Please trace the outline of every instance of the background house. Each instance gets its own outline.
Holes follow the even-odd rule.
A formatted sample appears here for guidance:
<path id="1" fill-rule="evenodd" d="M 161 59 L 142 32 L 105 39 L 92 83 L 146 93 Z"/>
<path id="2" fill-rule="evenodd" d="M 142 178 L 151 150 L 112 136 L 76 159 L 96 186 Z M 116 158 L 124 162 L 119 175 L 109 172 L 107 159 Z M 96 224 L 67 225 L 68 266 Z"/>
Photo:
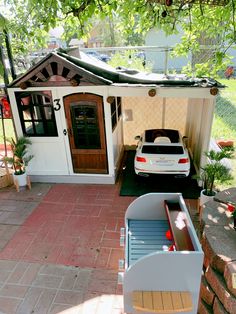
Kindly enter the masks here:
<path id="1" fill-rule="evenodd" d="M 145 47 L 153 46 L 153 49 L 146 49 L 144 48 L 146 56 L 146 60 L 153 63 L 153 72 L 162 72 L 168 70 L 170 73 L 175 71 L 180 72 L 183 66 L 186 66 L 189 61 L 193 65 L 196 63 L 203 63 L 207 61 L 211 57 L 215 54 L 214 45 L 218 45 L 218 40 L 216 36 L 215 40 L 207 38 L 203 35 L 200 39 L 200 43 L 201 49 L 193 54 L 189 53 L 188 57 L 173 57 L 171 53 L 174 47 L 181 42 L 181 38 L 185 33 L 179 28 L 177 34 L 166 35 L 165 32 L 156 28 L 154 28 L 147 32 L 145 39 Z M 236 64 L 236 51 L 235 46 L 227 47 L 227 42 L 225 45 L 225 52 L 231 56 L 231 63 L 235 68 Z"/>
<path id="2" fill-rule="evenodd" d="M 162 73 L 167 68 L 170 73 L 175 71 L 180 72 L 183 66 L 186 66 L 189 61 L 191 61 L 191 56 L 185 57 L 171 57 L 171 52 L 173 48 L 177 44 L 181 42 L 181 37 L 183 36 L 183 32 L 180 31 L 178 34 L 174 34 L 167 36 L 164 31 L 155 28 L 150 30 L 147 34 L 145 38 L 145 46 L 155 46 L 159 48 L 153 48 L 153 50 L 145 50 L 147 62 L 148 61 L 152 62 L 153 66 L 153 72 L 157 72 Z"/>

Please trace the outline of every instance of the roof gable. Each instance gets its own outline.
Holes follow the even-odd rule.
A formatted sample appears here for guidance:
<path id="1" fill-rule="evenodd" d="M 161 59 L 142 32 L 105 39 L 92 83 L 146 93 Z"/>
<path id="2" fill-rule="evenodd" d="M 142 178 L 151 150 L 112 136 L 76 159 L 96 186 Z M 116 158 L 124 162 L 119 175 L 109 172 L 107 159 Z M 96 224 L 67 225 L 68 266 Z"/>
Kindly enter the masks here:
<path id="1" fill-rule="evenodd" d="M 51 53 L 44 58 L 24 74 L 12 82 L 8 87 L 20 87 L 24 89 L 30 86 L 34 87 L 49 86 L 67 86 L 74 85 L 72 86 L 83 85 L 109 85 L 113 82 L 104 78 L 74 63 L 60 55 L 55 53 Z"/>

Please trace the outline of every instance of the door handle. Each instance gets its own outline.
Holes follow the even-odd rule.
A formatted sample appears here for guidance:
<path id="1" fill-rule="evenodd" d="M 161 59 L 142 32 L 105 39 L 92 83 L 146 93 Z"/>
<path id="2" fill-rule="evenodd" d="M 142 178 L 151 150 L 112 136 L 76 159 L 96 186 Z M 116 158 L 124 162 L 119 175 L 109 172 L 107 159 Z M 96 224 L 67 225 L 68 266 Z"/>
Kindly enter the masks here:
<path id="1" fill-rule="evenodd" d="M 67 133 L 67 130 L 65 129 L 64 128 L 63 133 L 66 137 Z"/>

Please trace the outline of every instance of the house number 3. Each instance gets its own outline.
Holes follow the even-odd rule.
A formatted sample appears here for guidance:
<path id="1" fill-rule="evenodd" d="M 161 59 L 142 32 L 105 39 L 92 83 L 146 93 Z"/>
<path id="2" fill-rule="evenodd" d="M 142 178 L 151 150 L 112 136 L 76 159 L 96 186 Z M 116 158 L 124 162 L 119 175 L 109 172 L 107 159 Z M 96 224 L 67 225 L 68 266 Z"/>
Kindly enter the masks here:
<path id="1" fill-rule="evenodd" d="M 60 99 L 54 99 L 55 104 L 54 109 L 55 111 L 59 111 L 61 108 Z"/>

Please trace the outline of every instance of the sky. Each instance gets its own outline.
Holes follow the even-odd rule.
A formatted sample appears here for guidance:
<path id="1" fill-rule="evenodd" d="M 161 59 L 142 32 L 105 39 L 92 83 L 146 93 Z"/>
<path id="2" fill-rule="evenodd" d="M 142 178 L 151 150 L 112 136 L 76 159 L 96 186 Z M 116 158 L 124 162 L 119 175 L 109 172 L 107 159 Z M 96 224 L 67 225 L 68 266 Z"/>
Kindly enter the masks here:
<path id="1" fill-rule="evenodd" d="M 53 29 L 52 28 L 49 32 L 50 35 L 54 37 L 59 38 L 61 37 L 64 31 L 63 27 L 59 26 L 60 27 L 57 27 Z"/>

